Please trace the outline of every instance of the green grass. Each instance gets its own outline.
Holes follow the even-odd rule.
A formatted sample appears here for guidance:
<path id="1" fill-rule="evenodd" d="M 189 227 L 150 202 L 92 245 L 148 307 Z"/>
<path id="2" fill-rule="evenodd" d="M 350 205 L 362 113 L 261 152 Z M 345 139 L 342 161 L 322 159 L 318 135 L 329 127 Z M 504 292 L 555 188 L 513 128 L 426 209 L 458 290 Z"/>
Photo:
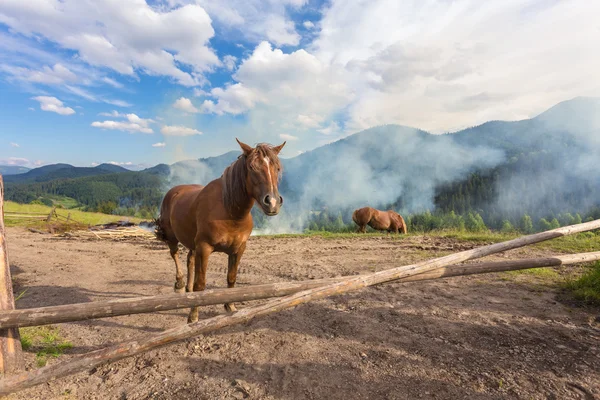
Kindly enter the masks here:
<path id="1" fill-rule="evenodd" d="M 32 327 L 20 328 L 21 344 L 24 351 L 36 352 L 36 362 L 39 367 L 45 366 L 48 359 L 57 357 L 64 353 L 64 351 L 72 347 L 72 343 L 62 337 L 59 328 L 52 326 L 41 326 L 37 327 Z"/>
<path id="2" fill-rule="evenodd" d="M 578 234 L 554 239 L 534 245 L 535 247 L 565 253 L 576 253 L 596 251 L 600 251 L 600 234 L 593 232 L 584 232 Z"/>
<path id="3" fill-rule="evenodd" d="M 422 232 L 410 232 L 406 235 L 402 234 L 388 234 L 385 232 L 380 232 L 368 231 L 367 233 L 361 234 L 354 232 L 340 232 L 318 231 L 305 231 L 304 233 L 286 234 L 262 235 L 263 237 L 274 238 L 318 237 L 328 239 L 358 238 L 361 237 L 369 238 L 378 237 L 388 237 L 392 239 L 402 240 L 407 237 L 430 236 L 449 238 L 455 239 L 459 241 L 472 242 L 500 242 L 516 238 L 519 234 L 510 234 L 493 232 L 489 231 L 483 232 L 473 232 L 445 230 L 443 231 L 436 231 L 424 233 Z M 260 231 L 258 228 L 256 231 Z"/>
<path id="4" fill-rule="evenodd" d="M 600 262 L 597 262 L 585 268 L 584 273 L 575 278 L 566 279 L 565 288 L 571 292 L 575 298 L 589 304 L 600 305 Z"/>
<path id="5" fill-rule="evenodd" d="M 94 225 L 108 223 L 126 219 L 133 222 L 139 223 L 143 219 L 138 218 L 104 214 L 100 213 L 86 212 L 74 209 L 70 210 L 57 208 L 56 213 L 61 216 L 66 218 L 70 213 L 72 221 L 87 225 Z M 21 213 L 25 214 L 32 213 L 38 213 L 47 215 L 51 212 L 52 208 L 44 205 L 34 204 L 23 204 L 7 201 L 5 204 L 5 213 Z M 5 215 L 5 222 L 6 226 L 23 226 L 32 227 L 44 225 L 46 223 L 36 219 L 13 217 L 9 214 Z"/>

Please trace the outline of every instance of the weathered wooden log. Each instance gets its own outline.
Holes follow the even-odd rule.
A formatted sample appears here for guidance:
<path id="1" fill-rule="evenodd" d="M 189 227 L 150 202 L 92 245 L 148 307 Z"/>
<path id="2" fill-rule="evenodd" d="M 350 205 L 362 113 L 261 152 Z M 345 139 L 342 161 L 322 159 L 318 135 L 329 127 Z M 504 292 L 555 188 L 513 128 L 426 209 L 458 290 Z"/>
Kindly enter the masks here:
<path id="1" fill-rule="evenodd" d="M 258 317 L 270 314 L 311 301 L 357 290 L 365 287 L 414 275 L 476 258 L 571 234 L 600 228 L 600 219 L 590 222 L 556 229 L 474 249 L 414 264 L 378 272 L 368 275 L 355 277 L 339 282 L 316 288 L 305 290 L 285 297 L 272 300 L 264 304 L 246 308 L 232 314 L 221 315 L 193 323 L 169 329 L 165 331 L 115 345 L 88 353 L 74 356 L 66 361 L 26 373 L 0 379 L 0 396 L 44 383 L 56 378 L 65 376 L 148 351 L 171 343 L 229 326 L 246 322 Z"/>
<path id="2" fill-rule="evenodd" d="M 0 310 L 14 310 L 14 299 L 11 276 L 8 258 L 4 224 L 4 188 L 2 175 L 0 175 Z M 19 332 L 17 328 L 9 328 L 7 329 L 0 329 L 0 374 L 12 373 L 18 370 L 21 365 L 21 346 Z"/>
<path id="3" fill-rule="evenodd" d="M 35 326 L 110 317 L 122 315 L 162 311 L 192 307 L 212 305 L 279 297 L 357 277 L 356 275 L 333 278 L 292 282 L 284 282 L 225 289 L 215 289 L 182 294 L 174 293 L 161 295 L 72 304 L 5 311 L 0 311 L 0 328 Z M 570 255 L 563 255 L 547 258 L 539 258 L 455 265 L 399 279 L 395 282 L 409 282 L 486 273 L 563 265 L 600 260 L 600 251 Z"/>

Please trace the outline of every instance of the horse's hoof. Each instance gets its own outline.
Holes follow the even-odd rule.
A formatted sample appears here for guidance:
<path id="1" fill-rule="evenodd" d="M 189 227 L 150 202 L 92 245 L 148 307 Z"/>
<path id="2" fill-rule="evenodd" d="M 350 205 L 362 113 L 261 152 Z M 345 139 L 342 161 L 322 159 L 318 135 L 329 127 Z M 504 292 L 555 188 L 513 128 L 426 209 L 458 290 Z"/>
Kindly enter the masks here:
<path id="1" fill-rule="evenodd" d="M 176 281 L 174 285 L 174 291 L 177 293 L 184 293 L 185 289 L 185 285 L 183 281 Z"/>
<path id="2" fill-rule="evenodd" d="M 225 304 L 224 307 L 227 312 L 236 312 L 237 310 L 234 304 L 232 303 L 227 303 L 229 304 Z"/>

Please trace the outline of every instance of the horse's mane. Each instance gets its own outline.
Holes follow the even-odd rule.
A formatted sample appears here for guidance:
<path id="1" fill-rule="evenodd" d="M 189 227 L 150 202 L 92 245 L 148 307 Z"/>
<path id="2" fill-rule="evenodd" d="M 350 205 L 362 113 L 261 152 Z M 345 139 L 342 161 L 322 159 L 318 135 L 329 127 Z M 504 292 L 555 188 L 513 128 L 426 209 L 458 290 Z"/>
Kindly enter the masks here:
<path id="1" fill-rule="evenodd" d="M 248 156 L 241 154 L 238 159 L 225 169 L 221 178 L 223 182 L 223 200 L 225 207 L 230 214 L 240 210 L 243 204 L 247 202 L 249 195 L 246 185 L 246 181 L 248 170 L 248 166 L 254 170 L 260 170 L 261 164 L 263 158 L 268 158 L 270 163 L 279 171 L 278 180 L 281 176 L 281 164 L 277 155 L 270 145 L 261 143 L 257 145 L 254 151 Z"/>

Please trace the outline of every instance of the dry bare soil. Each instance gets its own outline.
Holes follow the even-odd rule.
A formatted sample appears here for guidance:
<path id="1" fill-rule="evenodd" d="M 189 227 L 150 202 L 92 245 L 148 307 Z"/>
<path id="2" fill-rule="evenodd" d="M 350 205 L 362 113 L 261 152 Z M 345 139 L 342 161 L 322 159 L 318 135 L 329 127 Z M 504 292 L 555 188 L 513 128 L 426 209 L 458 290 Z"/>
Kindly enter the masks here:
<path id="1" fill-rule="evenodd" d="M 558 289 L 535 275 L 501 273 L 404 284 L 389 284 L 300 306 L 295 309 L 179 343 L 11 395 L 11 399 L 335 399 L 484 399 L 507 398 L 532 399 L 600 399 L 600 310 L 578 307 L 562 300 Z M 155 241 L 123 241 L 62 239 L 31 233 L 19 228 L 8 228 L 9 253 L 16 293 L 28 289 L 17 303 L 18 308 L 74 303 L 172 292 L 175 268 L 165 246 Z M 384 236 L 329 239 L 314 237 L 280 238 L 252 237 L 241 263 L 238 285 L 331 277 L 384 269 L 481 245 L 462 241 L 424 236 L 412 236 L 396 239 Z M 187 309 L 57 325 L 63 337 L 74 345 L 62 355 L 48 363 L 59 362 L 77 354 L 186 323 Z M 226 256 L 217 253 L 212 256 L 208 275 L 209 287 L 226 287 Z M 494 257 L 500 259 L 550 255 L 550 251 L 534 248 L 511 251 Z M 200 319 L 225 312 L 220 305 L 201 309 Z M 37 368 L 34 351 L 25 352 L 27 369 Z M 238 304 L 238 308 L 250 306 L 251 302 Z"/>

